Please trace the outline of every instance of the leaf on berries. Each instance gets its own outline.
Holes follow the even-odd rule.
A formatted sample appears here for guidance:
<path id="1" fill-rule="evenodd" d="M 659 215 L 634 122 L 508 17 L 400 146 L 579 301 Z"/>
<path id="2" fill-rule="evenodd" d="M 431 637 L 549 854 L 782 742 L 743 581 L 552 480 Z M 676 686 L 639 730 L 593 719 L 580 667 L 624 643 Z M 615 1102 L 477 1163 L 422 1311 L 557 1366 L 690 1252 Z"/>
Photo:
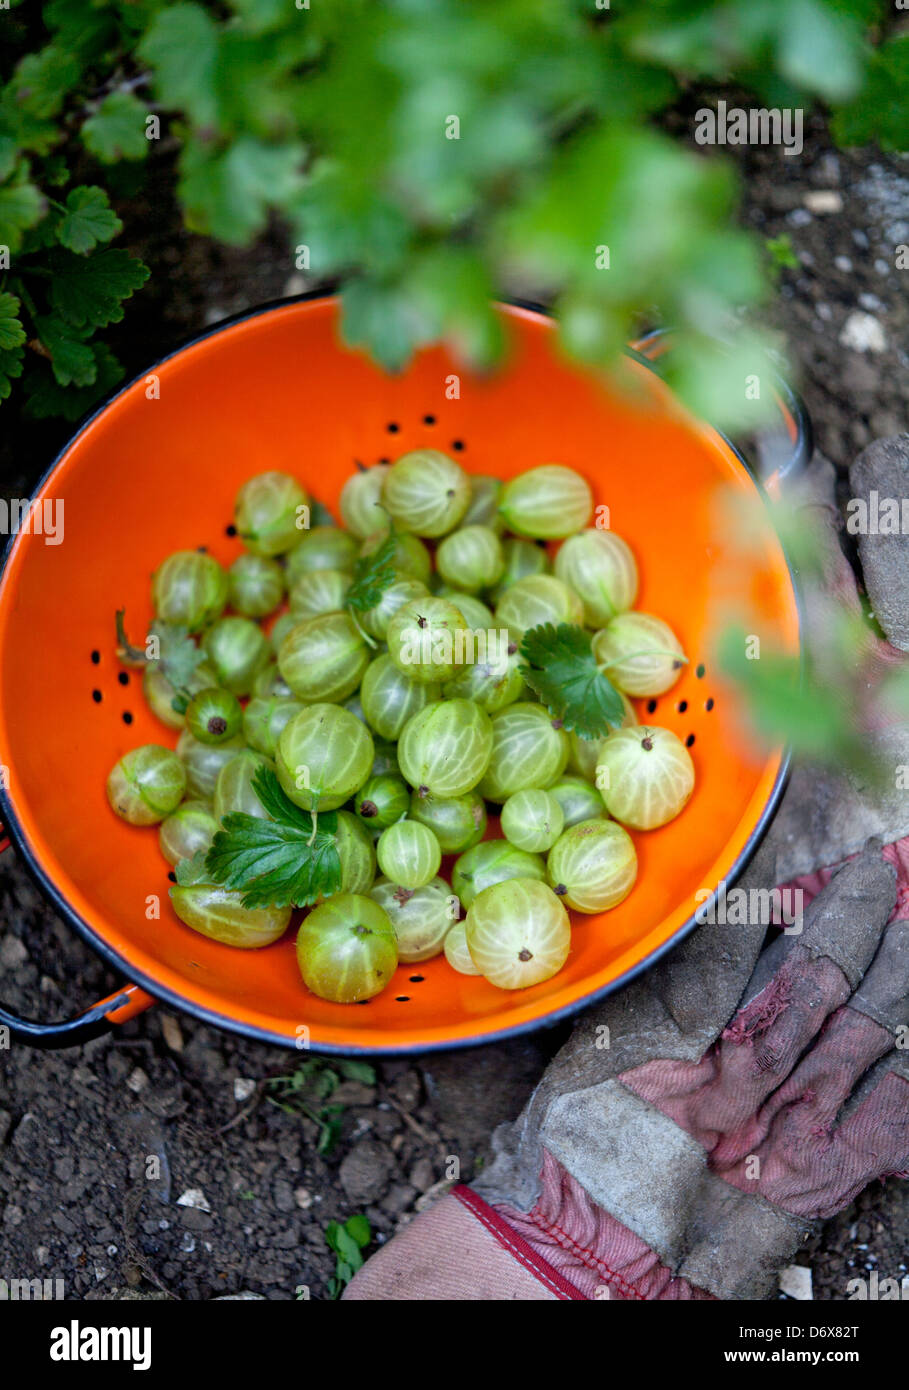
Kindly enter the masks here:
<path id="1" fill-rule="evenodd" d="M 337 816 L 335 812 L 322 813 L 317 819 L 288 800 L 271 768 L 260 768 L 253 777 L 252 787 L 272 819 L 266 820 L 240 812 L 225 815 L 206 856 L 206 868 L 213 881 L 242 893 L 244 907 L 308 906 L 341 890 L 341 867 L 336 838 Z"/>
<path id="2" fill-rule="evenodd" d="M 580 626 L 564 623 L 557 626 L 548 623 L 533 628 L 524 634 L 520 651 L 526 662 L 520 668 L 526 682 L 539 696 L 551 714 L 561 721 L 566 730 L 576 732 L 586 740 L 604 737 L 610 729 L 620 725 L 625 713 L 623 702 L 618 691 L 599 669 L 593 654 L 591 637 Z"/>
<path id="3" fill-rule="evenodd" d="M 364 612 L 374 607 L 380 600 L 385 591 L 395 579 L 397 573 L 395 563 L 397 544 L 397 535 L 393 526 L 378 548 L 369 555 L 358 557 L 353 568 L 354 579 L 345 599 L 346 608 L 359 612 Z"/>

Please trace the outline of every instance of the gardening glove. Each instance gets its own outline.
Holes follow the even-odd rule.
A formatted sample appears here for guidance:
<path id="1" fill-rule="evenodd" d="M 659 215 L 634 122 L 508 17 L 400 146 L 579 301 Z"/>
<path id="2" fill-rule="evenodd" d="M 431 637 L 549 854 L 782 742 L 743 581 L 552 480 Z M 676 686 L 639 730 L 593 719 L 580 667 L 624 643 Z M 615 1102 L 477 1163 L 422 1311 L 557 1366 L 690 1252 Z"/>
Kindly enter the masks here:
<path id="1" fill-rule="evenodd" d="M 578 1023 L 516 1123 L 496 1131 L 494 1162 L 469 1188 L 459 1188 L 421 1215 L 364 1267 L 345 1296 L 364 1299 L 763 1298 L 773 1294 L 776 1272 L 804 1241 L 812 1222 L 833 1215 L 873 1178 L 909 1169 L 909 1012 L 909 851 L 906 797 L 878 796 L 853 783 L 830 777 L 823 805 L 846 798 L 851 814 L 824 819 L 812 813 L 813 778 L 807 770 L 794 778 L 771 829 L 739 887 L 748 892 L 783 885 L 802 889 L 808 910 L 761 952 L 767 925 L 750 912 L 745 926 L 704 924 L 665 960 Z M 834 532 L 829 470 L 814 468 L 806 505 L 825 522 L 825 579 L 808 598 L 808 633 L 820 632 L 832 604 L 859 602 Z M 892 646 L 870 643 L 861 660 L 869 688 L 899 659 Z M 895 726 L 873 731 L 878 744 L 909 761 L 907 729 Z M 870 830 L 892 841 L 883 853 L 878 840 L 860 848 Z M 882 620 L 889 610 L 874 599 Z"/>

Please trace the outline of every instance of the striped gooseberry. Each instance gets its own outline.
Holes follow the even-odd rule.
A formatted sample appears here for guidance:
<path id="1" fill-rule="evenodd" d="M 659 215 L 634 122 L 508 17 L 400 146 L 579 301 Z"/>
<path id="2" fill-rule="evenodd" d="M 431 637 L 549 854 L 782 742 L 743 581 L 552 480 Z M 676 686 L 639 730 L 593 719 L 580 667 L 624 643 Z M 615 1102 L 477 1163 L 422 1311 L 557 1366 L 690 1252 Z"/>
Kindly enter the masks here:
<path id="1" fill-rule="evenodd" d="M 670 730 L 646 725 L 616 731 L 606 739 L 599 753 L 597 784 L 608 811 L 618 821 L 639 830 L 651 830 L 667 823 L 678 815 L 691 797 L 695 783 L 695 770 L 691 756 L 682 741 Z"/>
<path id="2" fill-rule="evenodd" d="M 332 810 L 339 807 L 362 786 L 370 774 L 374 753 L 372 738 L 366 726 L 350 712 L 334 704 L 317 703 L 306 707 L 286 724 L 278 740 L 275 762 L 279 781 L 287 796 L 296 804 L 307 810 Z"/>
<path id="3" fill-rule="evenodd" d="M 517 878 L 494 884 L 478 894 L 468 910 L 465 921 L 465 936 L 471 958 L 487 980 L 501 989 L 520 989 L 544 982 L 556 974 L 566 962 L 570 950 L 571 930 L 568 914 L 556 894 L 544 883 L 532 878 Z"/>
<path id="4" fill-rule="evenodd" d="M 336 1003 L 352 1003 L 373 997 L 389 984 L 398 962 L 397 947 L 393 925 L 388 915 L 380 905 L 365 895 L 344 892 L 335 895 L 309 912 L 299 929 L 296 944 L 297 963 L 306 986 L 319 997 Z"/>
<path id="5" fill-rule="evenodd" d="M 569 536 L 588 525 L 593 511 L 593 498 L 589 483 L 574 470 L 557 464 L 548 464 L 528 470 L 509 480 L 503 488 L 499 509 L 508 529 L 522 536 L 543 539 L 557 539 Z"/>
<path id="6" fill-rule="evenodd" d="M 627 831 L 613 821 L 604 819 L 590 819 L 576 824 L 563 832 L 549 853 L 547 861 L 547 878 L 554 891 L 568 907 L 586 913 L 596 913 L 616 907 L 631 891 L 637 875 L 637 858 L 634 845 Z"/>
<path id="7" fill-rule="evenodd" d="M 421 793 L 444 797 L 462 796 L 477 786 L 486 771 L 493 747 L 493 729 L 490 716 L 472 701 L 453 699 L 433 702 L 411 718 L 401 732 L 397 752 L 401 771 L 407 781 Z"/>
<path id="8" fill-rule="evenodd" d="M 419 536 L 433 538 L 443 536 L 460 522 L 469 505 L 471 492 L 469 478 L 456 462 L 440 451 L 426 449 L 413 451 L 402 456 L 392 465 L 384 480 L 382 491 L 382 501 L 389 514 L 398 526 Z"/>

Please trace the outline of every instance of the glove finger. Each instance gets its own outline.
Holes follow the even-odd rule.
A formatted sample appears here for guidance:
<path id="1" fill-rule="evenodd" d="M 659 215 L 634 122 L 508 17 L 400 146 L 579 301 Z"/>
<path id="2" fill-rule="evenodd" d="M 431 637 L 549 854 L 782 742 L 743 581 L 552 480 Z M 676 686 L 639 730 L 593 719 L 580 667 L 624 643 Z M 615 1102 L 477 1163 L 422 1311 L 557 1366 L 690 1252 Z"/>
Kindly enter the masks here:
<path id="1" fill-rule="evenodd" d="M 881 1057 L 887 1054 L 909 1026 L 909 921 L 897 921 L 888 926 L 868 973 L 851 999 L 830 1017 L 816 1044 L 806 1054 L 786 1082 L 770 1095 L 747 1134 L 726 1138 L 712 1156 L 712 1163 L 719 1171 L 740 1159 L 747 1152 L 755 1153 L 764 1142 L 785 1147 L 828 1132 L 859 1079 Z"/>
<path id="2" fill-rule="evenodd" d="M 846 1001 L 871 960 L 895 900 L 894 871 L 874 848 L 850 860 L 809 907 L 803 937 L 790 949 L 769 984 L 739 1012 L 717 1046 L 695 1067 L 667 1061 L 654 1061 L 622 1076 L 622 1081 L 693 1134 L 724 1168 L 755 1148 L 762 1138 L 756 1124 L 758 1111 L 770 1094 L 787 1078 L 829 1014 Z"/>

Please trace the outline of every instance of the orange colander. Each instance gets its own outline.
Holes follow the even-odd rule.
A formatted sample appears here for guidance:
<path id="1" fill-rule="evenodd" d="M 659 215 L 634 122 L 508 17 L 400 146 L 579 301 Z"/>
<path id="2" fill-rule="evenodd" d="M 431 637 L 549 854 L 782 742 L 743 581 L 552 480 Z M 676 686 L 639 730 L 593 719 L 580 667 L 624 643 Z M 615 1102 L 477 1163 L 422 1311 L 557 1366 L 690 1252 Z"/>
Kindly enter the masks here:
<path id="1" fill-rule="evenodd" d="M 733 880 L 755 848 L 782 791 L 785 750 L 758 748 L 747 735 L 738 700 L 712 663 L 713 642 L 725 621 L 736 620 L 775 651 L 799 652 L 799 621 L 792 578 L 754 477 L 724 437 L 684 413 L 654 372 L 639 359 L 628 364 L 641 389 L 630 399 L 560 357 L 551 320 L 527 306 L 502 306 L 510 349 L 506 367 L 489 377 L 469 374 L 440 348 L 421 352 L 407 372 L 392 376 L 339 344 L 336 301 L 330 297 L 307 297 L 262 308 L 190 342 L 115 395 L 84 424 L 42 481 L 36 499 L 62 504 L 63 541 L 24 529 L 10 541 L 0 577 L 0 759 L 8 771 L 0 798 L 7 831 L 56 910 L 133 983 L 68 1022 L 39 1025 L 0 1010 L 0 1025 L 38 1044 L 64 1045 L 122 1021 L 156 998 L 243 1035 L 323 1052 L 407 1052 L 490 1042 L 561 1019 L 622 985 L 686 935 L 705 896 Z M 352 469 L 428 445 L 451 452 L 467 470 L 505 477 L 554 460 L 583 472 L 641 562 L 640 608 L 663 615 L 678 633 L 691 660 L 677 686 L 656 702 L 637 701 L 639 715 L 675 730 L 690 746 L 699 778 L 695 795 L 679 819 L 653 833 L 635 835 L 641 868 L 636 888 L 621 906 L 600 916 L 576 916 L 570 960 L 555 979 L 523 991 L 506 992 L 452 971 L 443 958 L 399 969 L 387 991 L 360 1007 L 327 1004 L 304 989 L 295 963 L 293 933 L 262 951 L 236 951 L 194 934 L 169 910 L 167 870 L 154 832 L 135 830 L 114 817 L 103 789 L 108 770 L 131 746 L 177 739 L 146 708 L 136 675 L 123 673 L 115 657 L 114 610 L 124 606 L 132 633 L 151 619 L 149 576 L 168 552 L 203 545 L 227 565 L 241 549 L 230 528 L 234 495 L 245 478 L 266 468 L 292 472 L 331 509 Z M 746 545 L 716 498 L 730 491 L 755 512 Z M 797 410 L 788 410 L 792 459 L 806 448 Z M 663 344 L 648 339 L 641 351 L 656 355 Z"/>

